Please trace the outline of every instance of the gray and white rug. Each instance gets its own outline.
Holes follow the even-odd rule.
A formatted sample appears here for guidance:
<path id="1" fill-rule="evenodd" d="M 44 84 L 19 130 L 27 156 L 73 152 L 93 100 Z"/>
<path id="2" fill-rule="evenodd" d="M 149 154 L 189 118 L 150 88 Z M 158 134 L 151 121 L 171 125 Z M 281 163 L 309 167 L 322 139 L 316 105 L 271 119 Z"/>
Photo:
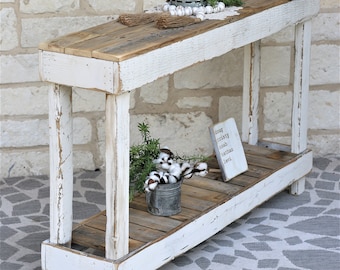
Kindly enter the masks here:
<path id="1" fill-rule="evenodd" d="M 284 191 L 280 193 L 262 205 L 225 228 L 217 234 L 180 257 L 160 268 L 162 270 L 187 270 L 268 269 L 291 270 L 303 269 L 320 270 L 339 270 L 340 259 L 340 157 L 328 156 L 314 159 L 313 171 L 307 177 L 305 192 L 299 196 L 293 196 Z M 0 270 L 40 270 L 40 243 L 49 237 L 49 181 L 47 176 L 35 176 L 33 177 L 19 177 L 7 178 L 0 180 L 0 223 Z M 74 221 L 78 222 L 100 211 L 105 208 L 104 173 L 99 171 L 85 171 L 74 174 Z M 193 237 L 200 232 L 192 232 Z M 144 265 L 143 270 L 148 268 Z"/>

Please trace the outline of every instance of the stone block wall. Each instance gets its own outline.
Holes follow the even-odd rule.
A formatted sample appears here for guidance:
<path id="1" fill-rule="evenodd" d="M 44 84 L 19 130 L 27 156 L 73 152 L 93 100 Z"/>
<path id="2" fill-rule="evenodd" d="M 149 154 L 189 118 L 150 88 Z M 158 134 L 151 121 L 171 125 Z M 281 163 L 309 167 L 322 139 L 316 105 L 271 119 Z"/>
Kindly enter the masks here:
<path id="1" fill-rule="evenodd" d="M 48 145 L 48 94 L 49 84 L 40 81 L 38 67 L 38 44 L 43 41 L 109 21 L 117 18 L 121 12 L 139 12 L 164 2 L 160 0 L 48 0 L 0 0 L 0 137 L 0 177 L 47 174 L 49 170 Z M 152 135 L 160 139 L 163 146 L 168 146 L 180 154 L 210 154 L 212 150 L 208 129 L 209 125 L 230 117 L 235 118 L 240 129 L 241 123 L 241 110 L 243 50 L 238 49 L 220 57 L 188 68 L 137 89 L 131 95 L 131 145 L 141 140 L 136 127 L 139 122 L 145 121 L 149 123 Z M 339 84 L 339 49 L 340 43 L 339 20 L 340 5 L 338 0 L 321 0 L 321 13 L 313 19 L 312 40 L 309 109 L 309 147 L 313 149 L 316 156 L 339 153 Z M 290 121 L 293 77 L 290 70 L 293 60 L 293 45 L 294 29 L 290 27 L 262 41 L 260 119 L 260 138 L 286 143 L 290 143 Z M 79 89 L 73 89 L 74 133 L 74 156 L 75 170 L 84 169 L 91 170 L 105 167 L 104 153 L 105 145 L 104 122 L 105 94 Z"/>

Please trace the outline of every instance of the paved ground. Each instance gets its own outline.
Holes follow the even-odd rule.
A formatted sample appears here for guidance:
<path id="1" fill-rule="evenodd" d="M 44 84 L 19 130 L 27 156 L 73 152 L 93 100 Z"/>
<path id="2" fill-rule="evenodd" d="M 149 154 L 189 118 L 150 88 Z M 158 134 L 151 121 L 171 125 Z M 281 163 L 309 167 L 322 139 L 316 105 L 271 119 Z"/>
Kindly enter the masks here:
<path id="1" fill-rule="evenodd" d="M 268 269 L 291 270 L 301 269 L 324 270 L 339 270 L 340 259 L 340 158 L 332 156 L 314 159 L 313 171 L 308 175 L 305 192 L 299 196 L 291 196 L 286 192 L 282 192 L 240 219 L 231 224 L 220 232 L 200 245 L 161 268 L 163 270 L 197 270 L 204 269 L 218 270 L 233 269 L 238 270 L 245 269 Z M 49 183 L 47 175 L 34 177 L 23 177 L 7 178 L 0 180 L 0 192 L 1 196 L 0 205 L 0 238 L 1 242 L 0 251 L 0 270 L 36 270 L 40 269 L 40 243 L 49 237 Z M 74 218 L 77 222 L 104 209 L 105 200 L 104 195 L 104 180 L 103 173 L 99 171 L 90 172 L 85 171 L 75 174 L 74 203 Z M 141 269 L 148 269 L 144 265 Z"/>

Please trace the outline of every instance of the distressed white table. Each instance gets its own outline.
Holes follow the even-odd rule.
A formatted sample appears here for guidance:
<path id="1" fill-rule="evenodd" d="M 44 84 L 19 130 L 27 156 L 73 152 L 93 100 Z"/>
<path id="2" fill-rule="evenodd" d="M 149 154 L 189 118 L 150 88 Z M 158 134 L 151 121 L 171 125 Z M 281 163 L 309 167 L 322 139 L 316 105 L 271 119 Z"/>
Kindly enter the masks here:
<path id="1" fill-rule="evenodd" d="M 118 23 L 112 22 L 40 44 L 40 71 L 42 80 L 52 83 L 49 95 L 50 117 L 50 180 L 51 184 L 50 213 L 50 239 L 42 243 L 42 269 L 127 269 L 155 269 L 203 241 L 285 188 L 291 185 L 291 193 L 300 194 L 304 189 L 304 177 L 312 168 L 312 152 L 307 150 L 307 118 L 311 29 L 311 18 L 317 14 L 319 9 L 319 0 L 277 0 L 273 1 L 257 0 L 246 0 L 242 15 L 223 21 L 207 21 L 180 29 L 158 30 L 152 25 L 141 26 L 129 28 Z M 248 173 L 225 184 L 208 178 L 203 182 L 197 178 L 188 181 L 189 188 L 183 187 L 183 210 L 181 215 L 167 218 L 148 216 L 140 208 L 137 201 L 129 205 L 129 96 L 131 91 L 164 76 L 197 63 L 217 57 L 239 47 L 244 47 L 244 73 L 242 135 L 250 168 Z M 87 221 L 72 233 L 72 210 L 73 178 L 72 149 L 72 86 L 106 92 L 106 212 Z M 287 147 L 271 143 L 265 144 L 258 142 L 258 100 L 260 88 L 260 40 L 291 25 L 295 25 L 295 59 L 291 146 Z M 173 224 L 151 239 L 144 239 L 135 227 L 151 221 L 160 224 Z M 88 237 L 89 246 L 105 250 L 105 257 L 94 256 L 71 248 L 71 242 L 82 242 L 77 235 L 82 235 L 81 239 Z M 185 195 L 206 206 L 201 212 L 186 203 Z M 99 228 L 96 237 L 90 233 Z M 192 189 L 197 190 L 195 194 L 190 193 Z M 197 192 L 205 188 L 207 192 Z M 102 243 L 96 244 L 103 237 Z"/>

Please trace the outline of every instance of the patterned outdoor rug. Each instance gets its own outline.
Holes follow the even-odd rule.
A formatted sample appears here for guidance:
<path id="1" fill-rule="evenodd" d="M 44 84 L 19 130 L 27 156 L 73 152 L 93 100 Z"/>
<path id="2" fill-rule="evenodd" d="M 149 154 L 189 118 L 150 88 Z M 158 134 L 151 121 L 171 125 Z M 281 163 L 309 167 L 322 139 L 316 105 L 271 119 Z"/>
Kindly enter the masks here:
<path id="1" fill-rule="evenodd" d="M 308 175 L 306 183 L 306 191 L 299 196 L 293 196 L 284 191 L 280 193 L 262 205 L 233 223 L 211 238 L 163 267 L 160 270 L 198 270 L 202 269 L 221 270 L 233 269 L 237 270 L 246 269 L 273 269 L 286 270 L 290 269 L 339 270 L 340 257 L 340 158 L 332 156 L 314 159 L 313 171 Z M 0 181 L 0 219 L 1 223 L 0 232 L 0 270 L 10 269 L 35 270 L 40 269 L 40 243 L 49 237 L 49 181 L 47 176 L 5 178 Z M 104 180 L 104 173 L 99 171 L 84 171 L 75 174 L 74 181 L 74 221 L 78 222 L 104 209 L 105 205 Z M 192 232 L 193 237 L 200 232 Z M 147 266 L 143 266 L 143 270 L 148 270 Z"/>

